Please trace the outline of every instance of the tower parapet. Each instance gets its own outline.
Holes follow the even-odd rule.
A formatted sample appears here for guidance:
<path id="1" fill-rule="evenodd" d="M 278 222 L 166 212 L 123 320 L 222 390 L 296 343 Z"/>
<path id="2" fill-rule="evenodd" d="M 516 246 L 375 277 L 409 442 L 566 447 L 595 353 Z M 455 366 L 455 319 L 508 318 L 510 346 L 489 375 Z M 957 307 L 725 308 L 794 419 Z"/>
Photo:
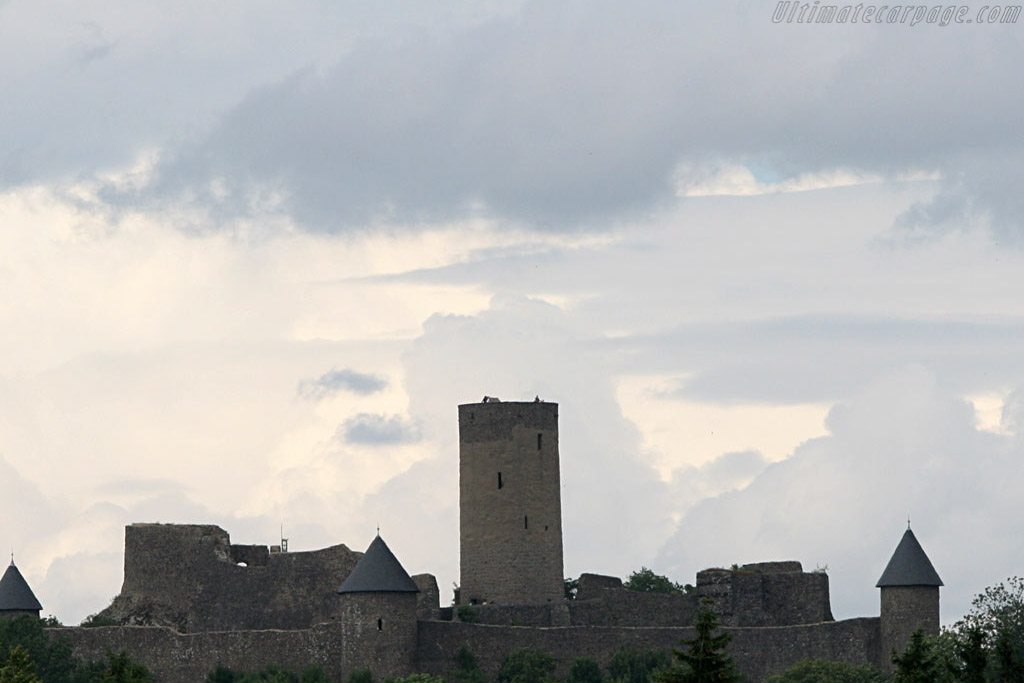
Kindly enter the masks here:
<path id="1" fill-rule="evenodd" d="M 460 599 L 463 604 L 492 603 L 515 605 L 540 604 L 561 601 L 564 595 L 558 435 L 558 405 L 546 402 L 503 402 L 485 397 L 485 402 L 459 405 L 460 457 L 460 552 L 461 582 Z"/>

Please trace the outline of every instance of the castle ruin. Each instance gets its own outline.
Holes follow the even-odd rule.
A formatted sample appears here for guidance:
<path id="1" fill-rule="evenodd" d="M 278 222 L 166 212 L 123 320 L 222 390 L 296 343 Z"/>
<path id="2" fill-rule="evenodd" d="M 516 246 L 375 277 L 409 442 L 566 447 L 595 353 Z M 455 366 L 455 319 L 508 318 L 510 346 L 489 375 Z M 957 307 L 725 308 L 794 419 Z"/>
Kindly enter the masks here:
<path id="1" fill-rule="evenodd" d="M 942 583 L 909 526 L 877 585 L 881 590 L 881 616 L 834 621 L 830 608 L 828 575 L 804 571 L 799 562 L 767 562 L 698 572 L 693 590 L 680 596 L 627 591 L 617 577 L 583 574 L 574 600 L 564 598 L 557 403 L 486 401 L 459 406 L 461 584 L 455 607 L 440 607 L 436 580 L 429 573 L 410 577 L 379 535 L 362 554 L 341 545 L 309 552 L 273 552 L 265 546 L 232 545 L 226 531 L 211 525 L 133 524 L 125 529 L 124 581 L 121 592 L 101 615 L 120 626 L 59 629 L 70 638 L 75 654 L 89 660 L 125 648 L 166 683 L 194 683 L 219 664 L 243 671 L 274 665 L 299 670 L 318 663 L 334 681 L 344 681 L 353 670 L 369 668 L 377 680 L 419 672 L 442 674 L 452 671 L 455 652 L 468 646 L 491 676 L 510 652 L 527 646 L 554 654 L 564 675 L 574 658 L 589 656 L 604 664 L 621 648 L 668 650 L 693 635 L 693 621 L 703 599 L 708 599 L 733 639 L 728 649 L 748 681 L 760 681 L 804 659 L 817 658 L 887 668 L 891 650 L 901 650 L 914 631 L 939 632 L 938 590 Z"/>

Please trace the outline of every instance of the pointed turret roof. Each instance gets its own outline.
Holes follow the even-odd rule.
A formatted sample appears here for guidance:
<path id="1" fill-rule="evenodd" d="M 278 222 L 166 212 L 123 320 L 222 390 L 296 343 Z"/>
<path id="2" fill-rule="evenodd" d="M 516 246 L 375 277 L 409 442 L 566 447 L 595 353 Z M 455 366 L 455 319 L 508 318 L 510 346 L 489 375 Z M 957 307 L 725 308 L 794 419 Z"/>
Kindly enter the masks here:
<path id="1" fill-rule="evenodd" d="M 43 608 L 26 581 L 14 563 L 13 558 L 11 563 L 0 580 L 0 611 L 39 611 Z"/>
<path id="2" fill-rule="evenodd" d="M 362 557 L 337 592 L 342 593 L 371 592 L 419 592 L 419 589 L 380 536 L 378 535 L 371 543 Z"/>
<path id="3" fill-rule="evenodd" d="M 944 585 L 925 552 L 908 525 L 908 527 L 879 580 L 875 587 L 912 586 L 940 586 Z"/>

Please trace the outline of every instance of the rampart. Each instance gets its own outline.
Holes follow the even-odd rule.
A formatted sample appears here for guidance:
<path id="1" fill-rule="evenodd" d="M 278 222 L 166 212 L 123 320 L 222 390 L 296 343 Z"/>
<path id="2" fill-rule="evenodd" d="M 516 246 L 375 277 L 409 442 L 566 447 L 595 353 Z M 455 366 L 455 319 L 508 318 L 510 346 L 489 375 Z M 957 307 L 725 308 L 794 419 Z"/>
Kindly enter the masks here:
<path id="1" fill-rule="evenodd" d="M 55 634 L 67 635 L 76 655 L 84 659 L 102 659 L 107 651 L 127 650 L 158 675 L 160 683 L 196 683 L 219 664 L 238 670 L 252 670 L 275 665 L 298 671 L 319 664 L 332 680 L 345 681 L 353 669 L 366 664 L 359 659 L 361 637 L 345 633 L 341 623 L 335 622 L 300 630 L 225 631 L 183 634 L 164 627 L 115 627 L 54 629 Z M 681 638 L 693 638 L 693 628 L 573 627 L 545 628 L 485 625 L 422 620 L 418 622 L 414 657 L 401 664 L 384 660 L 372 667 L 377 679 L 420 672 L 442 674 L 452 671 L 455 653 L 465 644 L 477 658 L 492 679 L 506 656 L 517 648 L 536 648 L 553 654 L 559 663 L 558 675 L 565 676 L 574 658 L 588 656 L 605 665 L 620 647 L 665 650 L 679 646 Z M 734 637 L 728 649 L 747 681 L 761 681 L 803 659 L 815 657 L 858 664 L 879 664 L 878 617 L 797 626 L 723 629 Z"/>
<path id="2" fill-rule="evenodd" d="M 453 656 L 463 644 L 473 651 L 490 678 L 494 677 L 506 656 L 518 648 L 536 648 L 553 654 L 558 661 L 557 675 L 565 676 L 573 660 L 579 657 L 592 657 L 604 666 L 621 647 L 666 650 L 680 646 L 681 639 L 695 636 L 692 628 L 579 627 L 541 628 L 496 626 L 451 622 L 420 622 L 416 663 L 419 671 L 441 674 L 451 669 Z M 755 682 L 775 674 L 804 659 L 815 658 L 879 666 L 879 621 L 876 617 L 784 627 L 724 628 L 733 638 L 728 651 L 748 681 Z"/>

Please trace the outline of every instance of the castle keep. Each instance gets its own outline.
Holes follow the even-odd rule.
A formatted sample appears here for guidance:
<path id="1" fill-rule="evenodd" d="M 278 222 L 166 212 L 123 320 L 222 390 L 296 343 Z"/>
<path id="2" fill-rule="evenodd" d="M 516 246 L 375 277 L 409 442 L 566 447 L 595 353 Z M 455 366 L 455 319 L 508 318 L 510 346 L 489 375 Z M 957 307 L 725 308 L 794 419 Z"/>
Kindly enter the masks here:
<path id="1" fill-rule="evenodd" d="M 484 403 L 459 405 L 460 465 L 460 601 L 472 605 L 487 603 L 514 604 L 539 604 L 560 602 L 563 597 L 563 571 L 557 409 L 557 404 L 537 401 L 530 403 L 505 403 L 487 398 Z"/>
<path id="2" fill-rule="evenodd" d="M 212 525 L 132 524 L 125 529 L 124 586 L 114 602 L 99 615 L 121 626 L 53 630 L 69 637 L 76 655 L 86 659 L 102 658 L 107 650 L 127 649 L 166 683 L 194 683 L 219 664 L 243 671 L 275 665 L 299 671 L 318 663 L 334 681 L 344 681 L 352 671 L 369 667 L 377 680 L 419 672 L 443 674 L 453 670 L 456 651 L 468 646 L 491 676 L 511 651 L 528 647 L 553 653 L 563 675 L 576 657 L 590 656 L 605 664 L 621 647 L 668 650 L 693 635 L 693 622 L 702 600 L 708 599 L 733 639 L 728 649 L 748 681 L 759 681 L 804 659 L 819 658 L 887 668 L 891 649 L 901 649 L 915 630 L 939 631 L 939 578 L 909 526 L 879 580 L 881 616 L 834 621 L 830 608 L 828 575 L 803 571 L 799 562 L 769 562 L 698 572 L 693 590 L 680 596 L 627 591 L 617 577 L 583 574 L 574 600 L 564 598 L 557 403 L 489 400 L 459 406 L 461 590 L 455 596 L 460 609 L 440 606 L 436 580 L 429 573 L 410 577 L 380 535 L 360 554 L 340 545 L 312 552 L 283 552 L 263 546 L 231 544 L 227 532 Z M 24 593 L 11 572 L 0 581 L 0 597 Z"/>

